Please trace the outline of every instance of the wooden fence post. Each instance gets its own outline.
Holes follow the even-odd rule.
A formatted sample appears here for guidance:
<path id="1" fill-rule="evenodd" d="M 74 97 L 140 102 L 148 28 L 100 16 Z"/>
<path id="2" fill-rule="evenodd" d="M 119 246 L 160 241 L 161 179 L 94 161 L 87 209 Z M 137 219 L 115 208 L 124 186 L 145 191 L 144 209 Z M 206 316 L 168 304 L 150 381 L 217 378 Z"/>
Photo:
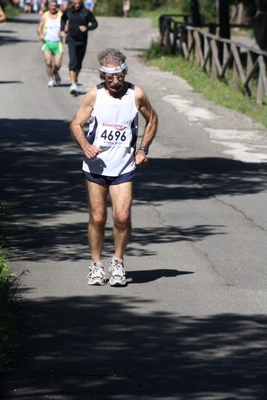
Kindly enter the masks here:
<path id="1" fill-rule="evenodd" d="M 252 56 L 250 51 L 248 51 L 247 56 L 246 71 L 246 75 L 248 75 L 248 72 L 252 69 L 253 65 Z M 251 95 L 253 85 L 253 81 L 254 80 L 250 79 L 247 86 L 248 88 L 248 90 L 246 90 L 246 96 Z"/>
<path id="2" fill-rule="evenodd" d="M 265 62 L 263 56 L 260 56 L 258 60 L 259 66 L 259 71 L 258 86 L 257 99 L 257 103 L 258 105 L 262 105 L 263 103 L 264 93 L 266 93 L 267 88 L 266 69 Z"/>
<path id="3" fill-rule="evenodd" d="M 162 37 L 162 42 L 163 46 L 167 49 L 168 52 L 171 52 L 171 48 L 170 31 L 170 19 L 166 18 L 163 23 L 163 27 L 162 28 L 163 32 Z"/>
<path id="4" fill-rule="evenodd" d="M 193 34 L 191 30 L 188 30 L 188 42 L 189 56 L 189 60 L 192 62 L 194 59 L 194 51 L 192 51 L 193 49 L 194 40 L 193 38 Z"/>

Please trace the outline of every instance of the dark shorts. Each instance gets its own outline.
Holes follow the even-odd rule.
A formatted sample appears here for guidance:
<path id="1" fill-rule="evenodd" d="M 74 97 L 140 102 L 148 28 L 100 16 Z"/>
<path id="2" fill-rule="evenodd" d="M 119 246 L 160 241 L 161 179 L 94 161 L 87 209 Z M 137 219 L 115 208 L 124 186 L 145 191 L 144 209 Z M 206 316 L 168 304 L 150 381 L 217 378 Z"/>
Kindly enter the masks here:
<path id="1" fill-rule="evenodd" d="M 69 58 L 69 70 L 80 70 L 82 67 L 82 63 L 85 55 L 86 49 L 86 45 L 77 45 L 72 42 L 68 42 Z"/>
<path id="2" fill-rule="evenodd" d="M 129 182 L 133 181 L 134 177 L 134 171 L 135 173 L 134 169 L 133 171 L 114 177 L 107 176 L 94 174 L 88 173 L 90 172 L 83 171 L 85 177 L 92 182 L 102 185 L 108 185 L 106 186 L 116 185 L 127 182 Z"/>

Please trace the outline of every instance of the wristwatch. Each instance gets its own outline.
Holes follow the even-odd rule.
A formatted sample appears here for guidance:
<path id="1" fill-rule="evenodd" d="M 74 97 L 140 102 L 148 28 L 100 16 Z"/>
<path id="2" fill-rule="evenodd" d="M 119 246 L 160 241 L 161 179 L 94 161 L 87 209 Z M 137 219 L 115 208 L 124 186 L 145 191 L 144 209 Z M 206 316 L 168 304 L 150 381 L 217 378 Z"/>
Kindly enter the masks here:
<path id="1" fill-rule="evenodd" d="M 144 151 L 145 155 L 147 155 L 149 151 L 147 147 L 139 147 L 138 151 L 139 150 L 140 150 Z"/>

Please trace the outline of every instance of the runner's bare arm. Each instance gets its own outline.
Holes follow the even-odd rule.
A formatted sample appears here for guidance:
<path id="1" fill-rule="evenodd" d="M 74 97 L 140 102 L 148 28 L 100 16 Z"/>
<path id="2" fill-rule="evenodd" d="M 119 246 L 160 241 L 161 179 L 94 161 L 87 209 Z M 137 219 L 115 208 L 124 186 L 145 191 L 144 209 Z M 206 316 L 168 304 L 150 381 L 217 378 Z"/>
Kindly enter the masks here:
<path id="1" fill-rule="evenodd" d="M 82 102 L 76 114 L 70 124 L 71 135 L 74 141 L 80 146 L 84 153 L 86 157 L 91 158 L 89 159 L 96 157 L 96 155 L 103 151 L 99 148 L 89 143 L 83 130 L 83 126 L 90 117 L 93 110 L 96 98 L 97 91 L 96 87 L 90 89 L 84 97 Z"/>
<path id="2" fill-rule="evenodd" d="M 43 28 L 45 23 L 45 18 L 43 14 L 42 17 L 41 17 L 37 28 L 37 32 L 39 36 L 40 40 L 44 40 Z"/>
<path id="3" fill-rule="evenodd" d="M 158 123 L 158 118 L 156 113 L 151 104 L 145 91 L 141 88 L 136 86 L 135 89 L 135 99 L 136 105 L 138 109 L 144 118 L 146 123 L 143 135 L 141 140 L 140 147 L 144 147 L 148 148 L 152 142 L 156 134 Z M 147 157 L 143 151 L 138 151 L 136 154 L 136 165 L 145 165 L 147 162 Z"/>
<path id="4" fill-rule="evenodd" d="M 5 13 L 2 7 L 0 5 L 0 22 L 5 22 L 7 18 L 6 17 Z"/>

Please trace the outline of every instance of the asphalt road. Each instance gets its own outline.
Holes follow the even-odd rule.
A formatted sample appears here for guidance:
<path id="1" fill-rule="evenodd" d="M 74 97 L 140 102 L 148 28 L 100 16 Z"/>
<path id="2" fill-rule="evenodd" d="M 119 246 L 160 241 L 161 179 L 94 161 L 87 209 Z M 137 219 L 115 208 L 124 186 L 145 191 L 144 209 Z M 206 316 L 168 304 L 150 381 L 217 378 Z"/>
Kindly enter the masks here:
<path id="1" fill-rule="evenodd" d="M 148 20 L 108 18 L 99 18 L 99 28 L 91 33 L 83 70 L 80 76 L 80 97 L 74 98 L 69 95 L 68 56 L 66 47 L 61 71 L 62 85 L 48 90 L 43 58 L 36 32 L 39 17 L 35 15 L 24 16 L 0 26 L 0 169 L 1 199 L 5 213 L 6 249 L 12 270 L 20 276 L 18 291 L 21 326 L 21 341 L 15 349 L 7 366 L 0 376 L 0 399 L 44 400 L 74 400 L 78 399 L 117 400 L 153 399 L 160 400 L 245 400 L 266 399 L 267 387 L 266 367 L 267 345 L 266 325 L 267 253 L 267 184 L 266 180 L 267 140 L 266 129 L 246 116 L 223 108 L 194 93 L 183 79 L 144 64 L 139 56 L 157 34 Z M 146 90 L 159 116 L 159 130 L 150 151 L 148 167 L 137 169 L 132 215 L 133 233 L 125 258 L 128 283 L 126 288 L 90 287 L 85 282 L 90 260 L 86 235 L 88 215 L 85 189 L 81 169 L 82 153 L 69 136 L 69 124 L 88 88 L 98 83 L 97 54 L 106 47 L 117 47 L 126 53 L 129 70 L 128 79 Z M 104 265 L 108 266 L 112 252 L 112 225 L 109 213 L 104 252 Z"/>

